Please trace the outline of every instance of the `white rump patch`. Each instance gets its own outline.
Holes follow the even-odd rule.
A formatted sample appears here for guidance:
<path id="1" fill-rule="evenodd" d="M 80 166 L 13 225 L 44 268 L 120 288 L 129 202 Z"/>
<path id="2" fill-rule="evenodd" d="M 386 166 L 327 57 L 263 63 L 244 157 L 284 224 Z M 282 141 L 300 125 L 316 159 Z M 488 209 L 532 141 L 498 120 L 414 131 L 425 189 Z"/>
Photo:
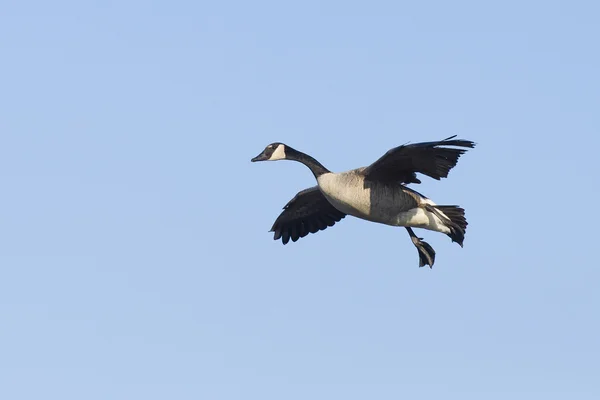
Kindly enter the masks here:
<path id="1" fill-rule="evenodd" d="M 397 218 L 397 225 L 402 226 L 413 227 L 426 229 L 443 233 L 450 233 L 450 230 L 438 216 L 420 207 L 418 207 L 399 214 Z"/>

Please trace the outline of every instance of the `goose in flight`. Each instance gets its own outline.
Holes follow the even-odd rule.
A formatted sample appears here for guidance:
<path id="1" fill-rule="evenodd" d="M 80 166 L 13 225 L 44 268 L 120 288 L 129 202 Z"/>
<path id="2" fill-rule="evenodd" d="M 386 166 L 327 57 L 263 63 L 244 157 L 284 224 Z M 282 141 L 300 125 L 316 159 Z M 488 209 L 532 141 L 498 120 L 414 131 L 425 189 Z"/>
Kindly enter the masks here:
<path id="1" fill-rule="evenodd" d="M 335 225 L 347 215 L 382 224 L 405 227 L 419 255 L 419 266 L 433 266 L 435 259 L 435 250 L 415 234 L 412 228 L 420 228 L 443 233 L 462 247 L 467 225 L 464 209 L 456 205 L 439 205 L 405 185 L 421 183 L 417 173 L 439 180 L 447 177 L 449 172 L 457 163 L 460 156 L 476 145 L 472 141 L 457 139 L 452 136 L 444 140 L 403 145 L 390 150 L 369 166 L 338 173 L 331 172 L 314 158 L 285 144 L 277 142 L 270 144 L 257 156 L 251 159 L 252 162 L 262 161 L 291 160 L 302 163 L 310 169 L 317 181 L 317 185 L 301 191 L 287 203 L 271 228 L 275 240 L 281 239 L 284 246 L 290 239 L 294 242 L 303 237 Z"/>

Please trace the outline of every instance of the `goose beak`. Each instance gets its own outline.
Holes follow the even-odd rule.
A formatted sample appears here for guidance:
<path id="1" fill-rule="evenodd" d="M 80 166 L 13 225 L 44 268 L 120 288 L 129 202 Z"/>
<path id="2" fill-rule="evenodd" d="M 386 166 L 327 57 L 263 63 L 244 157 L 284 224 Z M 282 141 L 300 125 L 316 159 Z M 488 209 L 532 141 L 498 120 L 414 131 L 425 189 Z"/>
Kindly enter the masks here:
<path id="1" fill-rule="evenodd" d="M 269 158 L 265 156 L 264 152 L 251 159 L 251 162 L 263 161 L 268 159 Z"/>

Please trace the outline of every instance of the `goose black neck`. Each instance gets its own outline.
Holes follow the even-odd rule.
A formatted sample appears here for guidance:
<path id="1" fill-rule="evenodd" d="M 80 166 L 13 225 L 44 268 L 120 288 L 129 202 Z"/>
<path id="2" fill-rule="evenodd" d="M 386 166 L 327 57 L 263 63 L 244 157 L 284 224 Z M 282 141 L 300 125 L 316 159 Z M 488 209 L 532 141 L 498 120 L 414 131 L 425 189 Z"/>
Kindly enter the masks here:
<path id="1" fill-rule="evenodd" d="M 314 158 L 306 154 L 291 148 L 287 146 L 286 151 L 286 159 L 297 161 L 307 166 L 311 171 L 316 178 L 326 173 L 331 172 L 326 168 Z"/>

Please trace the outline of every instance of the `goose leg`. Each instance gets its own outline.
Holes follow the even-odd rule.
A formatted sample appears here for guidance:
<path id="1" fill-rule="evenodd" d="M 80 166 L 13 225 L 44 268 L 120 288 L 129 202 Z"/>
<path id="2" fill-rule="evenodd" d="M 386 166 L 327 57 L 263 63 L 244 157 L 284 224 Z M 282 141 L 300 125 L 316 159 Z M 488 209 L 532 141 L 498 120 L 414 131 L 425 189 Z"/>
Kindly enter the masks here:
<path id="1" fill-rule="evenodd" d="M 429 265 L 431 269 L 435 260 L 435 252 L 433 248 L 426 242 L 421 238 L 417 237 L 411 227 L 405 227 L 413 243 L 418 250 L 419 258 L 419 267 L 424 267 L 422 266 Z"/>

